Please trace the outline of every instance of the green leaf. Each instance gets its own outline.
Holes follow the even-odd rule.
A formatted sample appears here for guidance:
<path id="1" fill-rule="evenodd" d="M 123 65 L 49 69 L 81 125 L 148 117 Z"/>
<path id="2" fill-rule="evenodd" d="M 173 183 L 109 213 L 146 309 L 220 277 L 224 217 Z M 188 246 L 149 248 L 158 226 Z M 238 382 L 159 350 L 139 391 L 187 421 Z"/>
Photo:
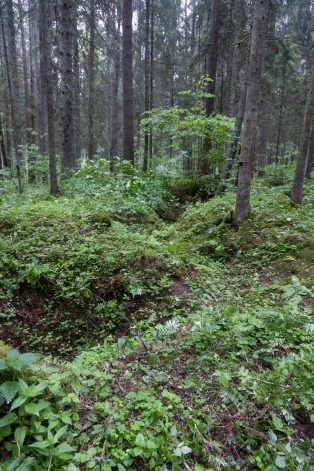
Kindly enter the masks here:
<path id="1" fill-rule="evenodd" d="M 152 440 L 148 440 L 146 445 L 148 449 L 154 449 L 158 448 L 158 445 L 154 442 Z"/>
<path id="2" fill-rule="evenodd" d="M 8 366 L 4 360 L 2 359 L 0 359 L 0 370 L 4 370 L 8 368 Z"/>
<path id="3" fill-rule="evenodd" d="M 27 404 L 25 407 L 26 412 L 30 414 L 39 416 L 40 411 L 50 406 L 50 403 L 47 401 L 39 401 L 39 403 L 35 404 L 36 403 Z"/>
<path id="4" fill-rule="evenodd" d="M 278 453 L 276 457 L 275 463 L 277 467 L 279 467 L 281 469 L 285 469 L 286 467 L 286 463 L 285 456 L 284 454 L 280 454 Z"/>
<path id="5" fill-rule="evenodd" d="M 38 361 L 42 358 L 42 355 L 35 353 L 25 353 L 20 356 L 20 360 L 25 364 L 29 365 L 34 363 Z"/>
<path id="6" fill-rule="evenodd" d="M 20 372 L 21 371 L 23 367 L 25 367 L 22 362 L 18 359 L 14 359 L 16 360 L 10 361 L 9 366 L 16 370 Z"/>
<path id="7" fill-rule="evenodd" d="M 54 443 L 56 443 L 62 435 L 64 435 L 67 429 L 67 428 L 66 424 L 65 426 L 61 427 L 57 432 L 54 437 Z"/>
<path id="8" fill-rule="evenodd" d="M 27 399 L 25 396 L 23 397 L 24 396 L 20 396 L 16 398 L 12 404 L 10 410 L 13 410 L 25 403 L 25 402 Z"/>
<path id="9" fill-rule="evenodd" d="M 27 430 L 27 427 L 25 426 L 21 427 L 18 427 L 15 431 L 15 432 L 14 436 L 17 443 L 20 449 L 21 448 L 22 448 L 25 438 Z"/>
<path id="10" fill-rule="evenodd" d="M 193 450 L 187 446 L 183 446 L 181 449 L 182 454 L 186 455 L 187 454 L 188 454 Z"/>
<path id="11" fill-rule="evenodd" d="M 27 457 L 18 467 L 15 471 L 39 471 L 38 465 L 35 462 L 33 457 Z"/>
<path id="12" fill-rule="evenodd" d="M 170 430 L 170 433 L 172 437 L 178 436 L 177 435 L 177 431 L 175 423 L 174 426 L 173 424 Z"/>
<path id="13" fill-rule="evenodd" d="M 139 447 L 135 447 L 133 450 L 134 456 L 139 456 L 143 453 L 143 449 Z"/>
<path id="14" fill-rule="evenodd" d="M 272 418 L 272 421 L 275 429 L 280 430 L 284 429 L 283 428 L 283 424 L 280 418 L 274 415 Z"/>
<path id="15" fill-rule="evenodd" d="M 15 422 L 18 418 L 17 414 L 13 413 L 8 413 L 4 418 L 0 419 L 0 428 L 11 424 Z"/>
<path id="16" fill-rule="evenodd" d="M 34 386 L 33 384 L 29 389 L 28 394 L 29 397 L 35 397 L 41 394 L 42 391 L 47 387 L 49 383 L 45 381 Z"/>
<path id="17" fill-rule="evenodd" d="M 135 441 L 136 445 L 141 446 L 145 446 L 145 438 L 142 433 L 139 433 L 137 436 Z"/>
<path id="18" fill-rule="evenodd" d="M 11 436 L 12 431 L 10 425 L 6 425 L 8 426 L 1 427 L 0 430 L 0 436 L 1 438 L 8 437 L 10 434 Z"/>
<path id="19" fill-rule="evenodd" d="M 75 393 L 81 393 L 79 392 L 88 393 L 89 391 L 89 389 L 88 388 L 77 381 L 76 381 L 71 384 L 73 385 L 71 385 Z"/>
<path id="20" fill-rule="evenodd" d="M 73 460 L 74 456 L 72 454 L 66 453 L 59 453 L 56 451 L 54 451 L 54 455 L 55 455 L 60 459 L 66 461 Z"/>
<path id="21" fill-rule="evenodd" d="M 69 445 L 69 444 L 65 442 L 60 444 L 56 447 L 56 451 L 57 450 L 61 453 L 65 453 L 69 452 L 74 451 L 74 448 Z"/>
<path id="22" fill-rule="evenodd" d="M 26 382 L 20 378 L 19 377 L 19 381 L 20 393 L 21 391 L 22 395 L 26 395 L 27 391 L 28 393 L 29 388 Z"/>
<path id="23" fill-rule="evenodd" d="M 29 445 L 28 446 L 33 448 L 44 449 L 49 448 L 51 446 L 51 442 L 48 440 L 42 440 L 44 441 L 39 441 Z"/>
<path id="24" fill-rule="evenodd" d="M 277 442 L 277 435 L 270 429 L 268 432 L 269 437 L 270 441 L 274 443 Z"/>
<path id="25" fill-rule="evenodd" d="M 19 389 L 19 385 L 18 382 L 14 381 L 7 381 L 3 383 L 2 383 L 0 387 L 0 390 L 4 397 L 7 402 L 8 403 L 13 400 Z"/>
<path id="26" fill-rule="evenodd" d="M 18 350 L 14 349 L 13 349 L 9 351 L 7 355 L 7 359 L 11 360 L 15 360 L 15 359 L 19 358 L 20 355 L 19 354 Z"/>
<path id="27" fill-rule="evenodd" d="M 117 342 L 118 346 L 118 349 L 121 350 L 122 350 L 126 343 L 126 339 L 122 337 L 120 338 L 119 338 Z"/>
<path id="28" fill-rule="evenodd" d="M 72 421 L 71 416 L 70 418 L 72 412 L 70 411 L 64 411 L 60 416 L 61 421 L 66 424 L 71 425 L 72 423 Z"/>
<path id="29" fill-rule="evenodd" d="M 3 469 L 6 471 L 12 471 L 16 469 L 20 461 L 20 457 L 18 457 L 10 461 L 5 463 L 6 467 Z"/>

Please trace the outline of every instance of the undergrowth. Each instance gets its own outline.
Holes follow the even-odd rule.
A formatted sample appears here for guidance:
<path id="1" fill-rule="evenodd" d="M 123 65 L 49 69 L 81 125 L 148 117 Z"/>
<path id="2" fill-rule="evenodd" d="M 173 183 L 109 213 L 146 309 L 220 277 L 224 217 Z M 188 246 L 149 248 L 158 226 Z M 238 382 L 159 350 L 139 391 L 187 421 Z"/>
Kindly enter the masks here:
<path id="1" fill-rule="evenodd" d="M 43 196 L 44 188 L 34 187 L 21 198 L 2 189 L 3 209 L 0 220 L 0 295 L 1 313 L 0 370 L 0 471 L 62 470 L 127 471 L 156 470 L 191 471 L 314 470 L 313 338 L 314 334 L 313 225 L 314 186 L 312 181 L 306 183 L 303 208 L 293 205 L 288 196 L 287 178 L 277 178 L 276 169 L 265 170 L 265 175 L 253 183 L 251 216 L 240 229 L 234 228 L 232 214 L 235 197 L 231 187 L 224 196 L 204 202 L 197 200 L 203 194 L 195 192 L 193 204 L 179 196 L 182 188 L 150 174 L 143 177 L 123 162 L 113 178 L 104 165 L 92 163 L 63 184 L 61 195 L 54 199 Z"/>

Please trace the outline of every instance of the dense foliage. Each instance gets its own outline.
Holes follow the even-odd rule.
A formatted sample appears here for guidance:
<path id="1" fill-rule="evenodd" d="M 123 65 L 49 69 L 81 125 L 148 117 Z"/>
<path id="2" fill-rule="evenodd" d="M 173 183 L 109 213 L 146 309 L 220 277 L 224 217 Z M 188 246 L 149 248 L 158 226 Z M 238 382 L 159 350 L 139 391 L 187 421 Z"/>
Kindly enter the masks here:
<path id="1" fill-rule="evenodd" d="M 63 183 L 62 192 L 56 199 L 45 195 L 46 187 L 30 187 L 19 197 L 13 179 L 1 181 L 2 212 L 0 222 L 1 271 L 0 275 L 1 331 L 0 354 L 0 471 L 65 470 L 218 470 L 310 470 L 314 468 L 313 340 L 314 180 L 307 181 L 303 208 L 293 205 L 287 195 L 294 169 L 266 167 L 264 177 L 255 180 L 252 196 L 254 207 L 251 216 L 238 231 L 233 225 L 231 214 L 235 199 L 233 187 L 222 197 L 208 200 L 202 180 L 184 181 L 152 173 L 140 174 L 127 163 L 117 161 L 113 175 L 104 160 L 87 164 L 75 175 Z"/>

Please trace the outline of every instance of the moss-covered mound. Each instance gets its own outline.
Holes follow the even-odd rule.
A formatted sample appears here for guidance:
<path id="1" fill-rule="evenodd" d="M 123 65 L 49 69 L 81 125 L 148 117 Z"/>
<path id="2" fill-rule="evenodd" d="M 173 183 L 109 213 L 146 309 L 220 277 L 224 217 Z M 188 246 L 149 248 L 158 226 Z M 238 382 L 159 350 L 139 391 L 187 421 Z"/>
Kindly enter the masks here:
<path id="1" fill-rule="evenodd" d="M 2 212 L 0 224 L 0 309 L 5 320 L 0 333 L 0 338 L 22 349 L 35 349 L 66 354 L 75 345 L 86 343 L 87 339 L 94 341 L 129 325 L 127 318 L 128 310 L 124 307 L 129 302 L 138 304 L 143 297 L 156 297 L 169 288 L 173 270 L 159 248 L 155 239 L 149 239 L 151 230 L 161 224 L 158 215 L 143 204 L 127 202 L 119 208 L 113 206 L 110 212 L 100 208 L 96 211 L 80 204 L 80 200 L 60 197 L 53 200 L 41 202 L 34 201 L 7 208 Z"/>
<path id="2" fill-rule="evenodd" d="M 220 259 L 230 259 L 236 257 L 241 257 L 247 262 L 259 265 L 271 262 L 280 270 L 289 271 L 295 273 L 310 269 L 314 262 L 314 209 L 310 198 L 305 199 L 306 203 L 302 208 L 293 204 L 288 196 L 282 192 L 265 188 L 253 190 L 252 195 L 252 208 L 250 217 L 237 229 L 233 224 L 233 210 L 236 196 L 228 194 L 203 204 L 201 203 L 187 210 L 170 236 L 175 237 L 188 243 L 188 250 L 196 250 L 203 254 Z"/>

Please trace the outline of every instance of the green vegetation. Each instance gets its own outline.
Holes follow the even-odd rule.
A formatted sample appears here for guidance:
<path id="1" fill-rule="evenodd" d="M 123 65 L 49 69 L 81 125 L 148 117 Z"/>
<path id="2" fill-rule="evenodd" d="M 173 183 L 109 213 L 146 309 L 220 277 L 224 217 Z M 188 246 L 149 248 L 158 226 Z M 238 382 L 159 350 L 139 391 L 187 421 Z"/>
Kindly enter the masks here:
<path id="1" fill-rule="evenodd" d="M 126 471 L 148 470 L 199 471 L 268 470 L 314 470 L 314 361 L 314 279 L 314 181 L 306 182 L 303 208 L 293 204 L 287 195 L 293 170 L 269 167 L 253 184 L 251 217 L 238 229 L 233 226 L 234 191 L 232 187 L 221 197 L 208 199 L 212 191 L 205 192 L 205 179 L 180 181 L 150 173 L 143 175 L 124 162 L 117 162 L 114 177 L 104 161 L 90 163 L 63 183 L 61 194 L 57 198 L 48 197 L 46 187 L 27 188 L 22 196 L 18 196 L 12 180 L 1 181 L 0 254 L 0 303 L 1 307 L 0 376 L 0 471 L 63 470 Z"/>

